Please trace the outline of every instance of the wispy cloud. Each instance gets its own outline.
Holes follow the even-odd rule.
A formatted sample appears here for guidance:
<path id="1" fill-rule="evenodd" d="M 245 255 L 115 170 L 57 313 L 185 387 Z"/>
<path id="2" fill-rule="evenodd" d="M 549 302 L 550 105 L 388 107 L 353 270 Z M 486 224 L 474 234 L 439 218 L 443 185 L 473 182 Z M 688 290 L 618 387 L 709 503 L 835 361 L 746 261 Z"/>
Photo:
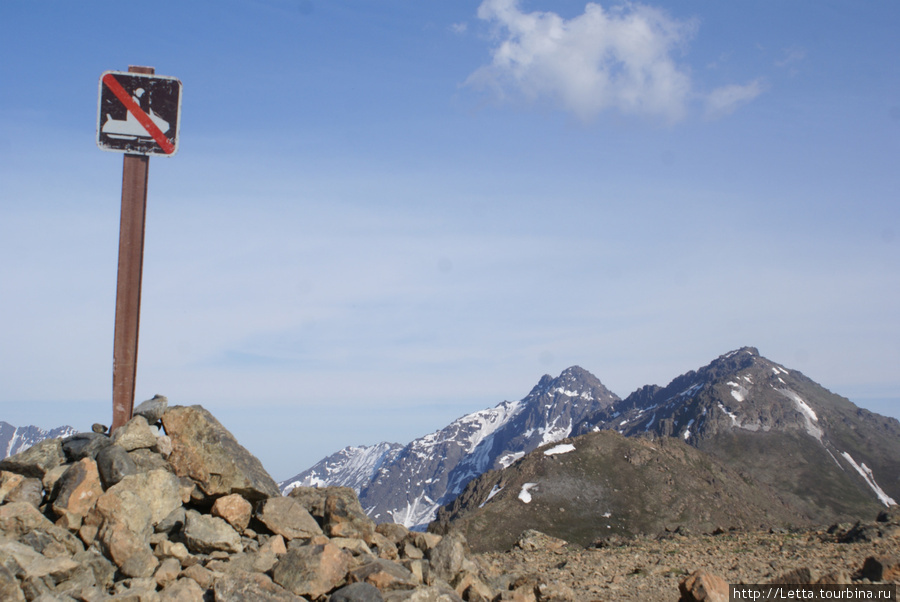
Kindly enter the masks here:
<path id="1" fill-rule="evenodd" d="M 792 47 L 786 49 L 782 58 L 776 61 L 775 62 L 775 66 L 783 68 L 788 67 L 793 69 L 797 63 L 801 62 L 805 59 L 807 54 L 806 49 L 799 47 Z"/>
<path id="2" fill-rule="evenodd" d="M 460 35 L 465 34 L 468 28 L 468 24 L 465 22 L 457 22 L 459 23 L 454 23 L 449 26 L 449 30 L 454 33 Z"/>
<path id="3" fill-rule="evenodd" d="M 711 119 L 716 119 L 732 113 L 738 108 L 759 96 L 765 89 L 765 85 L 762 79 L 757 79 L 745 85 L 730 85 L 717 88 L 706 97 L 706 118 Z"/>
<path id="4" fill-rule="evenodd" d="M 551 11 L 523 12 L 517 0 L 484 0 L 478 10 L 478 17 L 494 26 L 498 41 L 492 50 L 492 61 L 470 75 L 465 84 L 495 94 L 498 99 L 506 101 L 522 98 L 530 102 L 547 102 L 574 114 L 587 123 L 604 111 L 613 110 L 626 114 L 657 118 L 669 123 L 680 121 L 688 112 L 689 104 L 698 100 L 706 105 L 707 116 L 723 116 L 759 95 L 764 90 L 760 79 L 745 85 L 725 86 L 705 95 L 693 91 L 689 67 L 676 59 L 699 27 L 695 20 L 677 20 L 661 9 L 637 3 L 630 3 L 607 9 L 596 3 L 587 3 L 583 14 L 568 20 Z"/>

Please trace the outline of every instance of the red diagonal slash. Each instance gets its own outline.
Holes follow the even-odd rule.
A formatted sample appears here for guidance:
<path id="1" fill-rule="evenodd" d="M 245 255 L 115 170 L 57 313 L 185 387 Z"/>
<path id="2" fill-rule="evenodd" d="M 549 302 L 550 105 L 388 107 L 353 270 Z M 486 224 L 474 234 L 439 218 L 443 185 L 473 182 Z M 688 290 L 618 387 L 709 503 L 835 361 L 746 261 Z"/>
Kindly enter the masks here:
<path id="1" fill-rule="evenodd" d="M 127 109 L 138 121 L 158 144 L 165 154 L 172 154 L 175 150 L 175 146 L 126 91 L 110 72 L 103 76 L 102 81 L 122 103 Z"/>

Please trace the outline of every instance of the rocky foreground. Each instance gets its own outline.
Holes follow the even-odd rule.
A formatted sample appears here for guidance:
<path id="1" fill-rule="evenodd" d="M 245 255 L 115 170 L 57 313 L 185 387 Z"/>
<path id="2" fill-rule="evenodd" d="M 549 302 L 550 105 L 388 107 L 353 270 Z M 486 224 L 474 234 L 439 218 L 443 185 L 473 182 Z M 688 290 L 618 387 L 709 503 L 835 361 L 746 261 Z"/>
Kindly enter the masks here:
<path id="1" fill-rule="evenodd" d="M 582 548 L 534 531 L 525 533 L 513 549 L 502 553 L 486 553 L 478 557 L 490 583 L 510 585 L 540 592 L 537 599 L 633 602 L 653 600 L 692 600 L 728 601 L 728 584 L 757 584 L 776 583 L 799 584 L 900 584 L 900 511 L 895 507 L 869 523 L 836 525 L 826 530 L 743 532 L 732 531 L 709 535 L 671 533 L 652 538 L 616 539 L 598 543 L 596 547 Z"/>
<path id="2" fill-rule="evenodd" d="M 897 582 L 900 578 L 900 514 L 886 512 L 874 523 L 800 533 L 733 533 L 692 537 L 676 534 L 660 539 L 608 540 L 586 550 L 535 532 L 526 532 L 511 552 L 472 555 L 460 533 L 416 533 L 394 523 L 376 525 L 365 515 L 352 488 L 296 488 L 285 498 L 265 470 L 210 413 L 198 406 L 169 408 L 163 397 L 138 406 L 133 419 L 109 437 L 101 431 L 45 441 L 0 462 L 0 601 L 182 601 L 457 602 L 513 601 L 662 600 L 690 599 L 703 588 L 717 596 L 725 582 L 757 583 L 780 579 L 837 582 Z"/>

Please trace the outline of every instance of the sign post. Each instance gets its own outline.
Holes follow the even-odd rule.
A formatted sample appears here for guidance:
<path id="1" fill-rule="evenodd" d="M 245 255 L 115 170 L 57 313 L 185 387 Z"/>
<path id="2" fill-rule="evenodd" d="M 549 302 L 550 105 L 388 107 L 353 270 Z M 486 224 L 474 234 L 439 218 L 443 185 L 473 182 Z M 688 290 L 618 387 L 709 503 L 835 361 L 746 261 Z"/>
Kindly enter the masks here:
<path id="1" fill-rule="evenodd" d="M 181 93 L 181 82 L 173 78 L 154 77 L 154 68 L 131 66 L 128 73 L 105 72 L 101 78 L 98 117 L 97 142 L 101 149 L 124 153 L 115 323 L 113 361 L 113 416 L 110 434 L 131 419 L 133 410 L 137 360 L 149 158 L 152 153 L 171 157 L 177 150 Z"/>

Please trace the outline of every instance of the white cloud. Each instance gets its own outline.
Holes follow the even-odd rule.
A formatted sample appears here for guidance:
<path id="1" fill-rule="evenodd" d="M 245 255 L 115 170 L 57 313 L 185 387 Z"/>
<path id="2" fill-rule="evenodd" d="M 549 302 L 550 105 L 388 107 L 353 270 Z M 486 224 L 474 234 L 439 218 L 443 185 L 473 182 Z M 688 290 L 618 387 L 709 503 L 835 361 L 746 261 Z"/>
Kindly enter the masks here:
<path id="1" fill-rule="evenodd" d="M 732 113 L 739 107 L 753 100 L 763 92 L 765 87 L 761 78 L 744 85 L 730 85 L 721 87 L 714 90 L 706 97 L 706 117 L 712 119 L 718 118 Z"/>
<path id="2" fill-rule="evenodd" d="M 567 20 L 552 12 L 522 12 L 517 0 L 485 0 L 478 9 L 478 17 L 497 26 L 500 43 L 492 50 L 493 60 L 472 74 L 466 84 L 494 91 L 501 99 L 520 94 L 531 101 L 550 100 L 587 122 L 604 110 L 615 109 L 628 114 L 649 115 L 673 122 L 683 118 L 692 89 L 687 69 L 673 59 L 672 54 L 692 36 L 696 28 L 694 21 L 676 21 L 661 10 L 639 4 L 628 4 L 608 10 L 595 3 L 588 3 L 583 14 Z"/>

